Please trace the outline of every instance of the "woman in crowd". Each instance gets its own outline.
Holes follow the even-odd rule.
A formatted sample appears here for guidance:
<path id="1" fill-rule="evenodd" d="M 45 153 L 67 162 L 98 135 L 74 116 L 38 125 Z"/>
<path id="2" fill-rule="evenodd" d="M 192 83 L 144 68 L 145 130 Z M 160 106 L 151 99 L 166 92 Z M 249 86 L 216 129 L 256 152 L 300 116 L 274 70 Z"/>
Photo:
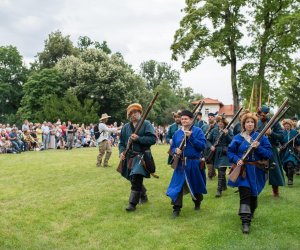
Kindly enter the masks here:
<path id="1" fill-rule="evenodd" d="M 238 187 L 240 198 L 240 206 L 239 213 L 242 224 L 242 233 L 249 233 L 251 220 L 253 218 L 254 212 L 257 207 L 257 198 L 263 189 L 266 181 L 265 172 L 258 163 L 259 160 L 264 160 L 272 158 L 272 148 L 269 141 L 266 136 L 262 137 L 259 142 L 255 140 L 259 133 L 255 131 L 257 127 L 258 117 L 252 113 L 245 113 L 241 120 L 242 132 L 234 137 L 228 148 L 227 154 L 230 162 L 235 165 L 231 168 L 234 169 L 235 166 L 241 166 L 242 168 L 241 174 L 235 182 L 229 180 L 228 185 L 234 187 Z M 244 154 L 250 146 L 254 148 L 253 152 L 245 162 L 241 160 Z"/>

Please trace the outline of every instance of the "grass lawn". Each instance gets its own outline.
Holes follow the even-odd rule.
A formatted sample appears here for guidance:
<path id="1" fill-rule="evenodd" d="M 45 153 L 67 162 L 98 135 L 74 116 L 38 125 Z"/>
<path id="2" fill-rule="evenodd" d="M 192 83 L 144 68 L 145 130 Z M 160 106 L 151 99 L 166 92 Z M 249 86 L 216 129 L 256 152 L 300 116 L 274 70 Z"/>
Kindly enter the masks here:
<path id="1" fill-rule="evenodd" d="M 149 178 L 144 182 L 148 190 L 149 203 L 143 205 L 139 205 L 135 213 L 129 213 L 125 211 L 130 190 L 129 182 L 120 176 L 116 169 L 118 163 L 117 152 L 115 147 L 110 163 L 113 167 L 107 168 L 95 168 L 97 148 L 75 149 L 71 151 L 57 150 L 52 150 L 40 152 L 26 152 L 19 155 L 0 155 L 0 249 L 187 249 L 300 249 L 300 176 L 295 176 L 294 187 L 284 187 L 280 189 L 281 198 L 272 198 L 271 193 L 271 187 L 267 184 L 259 199 L 259 205 L 251 226 L 251 232 L 248 236 L 241 233 L 241 223 L 238 216 L 239 196 L 230 187 L 220 199 L 215 198 L 217 179 L 207 182 L 208 192 L 204 197 L 200 211 L 193 211 L 193 203 L 189 195 L 184 196 L 184 206 L 180 216 L 177 220 L 171 219 L 172 209 L 169 198 L 165 195 L 172 173 L 172 169 L 166 165 L 168 146 L 159 145 L 152 148 L 160 179 Z"/>

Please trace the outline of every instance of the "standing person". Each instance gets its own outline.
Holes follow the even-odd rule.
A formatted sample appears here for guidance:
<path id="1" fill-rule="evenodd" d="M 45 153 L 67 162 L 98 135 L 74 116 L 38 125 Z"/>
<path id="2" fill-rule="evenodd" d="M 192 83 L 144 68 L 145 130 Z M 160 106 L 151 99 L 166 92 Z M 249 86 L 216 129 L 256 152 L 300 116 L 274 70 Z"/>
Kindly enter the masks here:
<path id="1" fill-rule="evenodd" d="M 213 129 L 218 127 L 216 122 L 215 119 L 215 113 L 209 113 L 208 116 L 208 124 L 204 124 L 201 128 L 204 134 L 206 139 L 209 138 L 210 134 Z M 212 158 L 212 162 L 206 162 L 206 165 L 208 169 L 208 176 L 209 180 L 213 180 L 211 179 L 217 175 L 213 166 L 213 160 Z M 206 147 L 203 154 L 204 158 L 202 158 L 202 161 L 205 161 L 205 157 L 209 154 L 211 145 L 210 141 L 207 140 L 206 143 Z"/>
<path id="2" fill-rule="evenodd" d="M 299 134 L 300 132 L 300 128 L 297 117 L 295 116 L 291 118 L 293 124 L 292 129 L 296 130 Z M 297 166 L 295 168 L 295 173 L 296 175 L 300 175 L 300 162 L 298 162 Z M 297 153 L 296 151 L 296 155 L 298 156 L 299 159 L 300 155 L 300 151 L 299 149 Z"/>
<path id="3" fill-rule="evenodd" d="M 227 188 L 226 181 L 226 173 L 227 167 L 231 167 L 227 156 L 227 149 L 233 137 L 233 134 L 231 130 L 226 129 L 228 122 L 225 117 L 219 115 L 216 119 L 218 127 L 213 129 L 208 138 L 208 141 L 212 144 L 211 148 L 210 148 L 212 152 L 215 152 L 214 157 L 214 168 L 218 170 L 218 181 L 217 192 L 215 196 L 216 197 L 221 197 L 223 190 L 224 192 Z M 213 145 L 218 139 L 223 130 L 224 134 L 221 139 L 218 145 L 215 148 Z"/>
<path id="4" fill-rule="evenodd" d="M 42 127 L 41 127 L 43 134 L 42 139 L 43 137 L 43 149 L 45 150 L 49 149 L 48 148 L 50 137 L 50 129 L 46 121 L 44 121 Z M 26 129 L 25 131 L 27 131 Z"/>
<path id="5" fill-rule="evenodd" d="M 286 175 L 288 179 L 288 185 L 291 186 L 293 185 L 293 178 L 295 171 L 296 167 L 299 163 L 296 150 L 295 148 L 300 145 L 300 141 L 298 137 L 283 150 L 282 150 L 281 154 L 280 154 Z M 283 145 L 285 144 L 293 138 L 298 135 L 298 132 L 294 129 L 292 129 L 293 125 L 293 124 L 292 120 L 288 119 L 283 119 L 282 124 L 284 128 L 282 144 Z"/>
<path id="6" fill-rule="evenodd" d="M 204 126 L 202 125 L 208 124 L 203 120 L 202 119 L 202 113 L 200 110 L 197 114 L 196 120 L 194 126 L 201 128 Z"/>
<path id="7" fill-rule="evenodd" d="M 143 111 L 142 106 L 137 103 L 133 103 L 127 107 L 127 116 L 130 120 L 130 122 L 125 124 L 121 129 L 119 147 L 120 159 L 124 160 L 124 165 L 122 169 L 122 176 L 128 179 L 131 183 L 131 194 L 130 194 L 128 207 L 125 209 L 129 212 L 136 210 L 136 206 L 139 202 L 144 203 L 148 201 L 148 198 L 146 193 L 147 191 L 143 183 L 144 178 L 150 178 L 150 173 L 146 170 L 142 164 L 142 160 L 146 155 L 148 159 L 152 159 L 150 147 L 156 143 L 156 137 L 155 130 L 152 124 L 147 120 L 144 121 L 138 133 L 139 134 L 134 134 L 135 129 L 141 119 L 141 115 Z M 132 145 L 125 159 L 124 152 L 127 146 L 128 140 L 132 140 Z"/>
<path id="8" fill-rule="evenodd" d="M 109 139 L 111 133 L 117 133 L 117 128 L 108 128 L 106 124 L 108 121 L 109 116 L 105 113 L 104 112 L 99 120 L 98 130 L 99 130 L 98 146 L 99 146 L 99 153 L 97 157 L 97 161 L 96 166 L 101 167 L 103 155 L 105 154 L 104 164 L 103 167 L 109 167 L 108 162 L 112 153 L 111 142 Z"/>
<path id="9" fill-rule="evenodd" d="M 166 142 L 171 146 L 172 142 L 172 138 L 174 134 L 177 130 L 181 128 L 181 112 L 179 109 L 177 112 L 173 112 L 173 117 L 175 122 L 169 126 L 166 138 Z M 169 165 L 170 165 L 172 160 L 172 155 L 169 153 L 171 152 L 169 149 L 168 164 Z"/>
<path id="10" fill-rule="evenodd" d="M 75 132 L 74 127 L 71 121 L 69 119 L 68 124 L 68 125 L 66 129 L 67 139 L 67 145 L 66 149 L 69 150 L 71 150 L 73 147 L 74 136 Z"/>
<path id="11" fill-rule="evenodd" d="M 228 181 L 228 185 L 234 187 L 239 187 L 240 203 L 239 215 L 242 222 L 242 233 L 249 233 L 251 220 L 257 207 L 257 198 L 263 189 L 266 181 L 265 171 L 257 167 L 257 162 L 260 160 L 270 159 L 272 156 L 272 147 L 266 136 L 262 137 L 259 142 L 254 142 L 259 133 L 255 131 L 257 127 L 258 117 L 252 113 L 245 113 L 242 118 L 241 121 L 243 132 L 233 137 L 233 139 L 228 148 L 228 153 L 227 153 L 230 163 L 235 164 L 238 166 L 243 166 L 241 173 L 236 182 Z M 250 146 L 255 148 L 246 163 L 239 159 L 241 159 Z"/>
<path id="12" fill-rule="evenodd" d="M 270 129 L 266 132 L 266 136 L 267 136 L 272 146 L 272 153 L 273 151 L 272 157 L 269 162 L 269 185 L 272 185 L 273 196 L 275 197 L 279 197 L 279 186 L 284 186 L 285 182 L 283 170 L 282 163 L 279 156 L 277 148 L 279 145 L 283 138 L 283 131 L 279 123 L 277 123 L 272 127 L 274 128 Z M 263 129 L 270 119 L 270 108 L 267 106 L 263 106 L 259 108 L 258 113 L 259 117 L 258 126 L 258 132 L 262 131 Z"/>
<path id="13" fill-rule="evenodd" d="M 203 195 L 207 193 L 206 186 L 206 177 L 205 170 L 200 168 L 200 160 L 201 154 L 205 147 L 206 140 L 202 131 L 200 128 L 193 126 L 191 130 L 188 129 L 193 125 L 193 113 L 187 110 L 181 111 L 181 119 L 182 129 L 176 131 L 172 138 L 171 150 L 173 154 L 182 155 L 177 167 L 175 169 L 170 183 L 166 193 L 172 200 L 173 210 L 173 218 L 179 217 L 183 202 L 183 193 L 186 191 L 190 192 L 195 206 L 194 209 L 199 211 Z M 183 152 L 179 149 L 179 147 L 183 139 L 185 146 Z"/>

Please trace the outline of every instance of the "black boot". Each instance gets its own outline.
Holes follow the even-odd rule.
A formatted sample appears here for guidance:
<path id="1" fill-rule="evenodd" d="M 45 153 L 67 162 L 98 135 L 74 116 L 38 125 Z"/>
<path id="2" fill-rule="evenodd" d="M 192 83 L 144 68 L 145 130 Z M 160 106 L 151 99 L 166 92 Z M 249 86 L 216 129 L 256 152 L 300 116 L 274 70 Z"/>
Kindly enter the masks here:
<path id="1" fill-rule="evenodd" d="M 246 234 L 248 234 L 250 232 L 251 214 L 251 210 L 249 205 L 247 204 L 240 204 L 240 208 L 239 212 L 240 218 L 242 222 L 242 232 Z"/>
<path id="2" fill-rule="evenodd" d="M 223 178 L 222 187 L 222 191 L 228 190 L 227 189 L 227 182 L 226 177 L 226 173 L 225 171 Z"/>
<path id="3" fill-rule="evenodd" d="M 195 196 L 196 200 L 193 200 L 194 204 L 195 204 L 194 209 L 195 211 L 199 211 L 200 210 L 201 202 L 203 199 L 203 195 L 201 194 L 195 194 Z"/>
<path id="4" fill-rule="evenodd" d="M 126 207 L 126 211 L 131 212 L 136 210 L 136 205 L 138 204 L 140 197 L 140 192 L 132 190 L 129 198 L 129 203 L 127 209 Z"/>
<path id="5" fill-rule="evenodd" d="M 147 190 L 144 186 L 143 184 L 141 193 L 140 197 L 140 199 L 139 203 L 142 204 L 146 203 L 147 201 L 148 203 L 148 198 L 147 193 L 146 195 Z"/>
<path id="6" fill-rule="evenodd" d="M 218 173 L 218 184 L 217 191 L 215 197 L 219 198 L 220 196 L 221 198 L 223 186 L 223 173 L 219 168 Z"/>
<path id="7" fill-rule="evenodd" d="M 293 179 L 294 171 L 292 167 L 293 166 L 288 166 L 288 185 L 291 186 L 293 185 Z"/>
<path id="8" fill-rule="evenodd" d="M 251 196 L 251 203 L 250 207 L 251 213 L 251 221 L 254 217 L 254 213 L 257 207 L 257 196 Z"/>

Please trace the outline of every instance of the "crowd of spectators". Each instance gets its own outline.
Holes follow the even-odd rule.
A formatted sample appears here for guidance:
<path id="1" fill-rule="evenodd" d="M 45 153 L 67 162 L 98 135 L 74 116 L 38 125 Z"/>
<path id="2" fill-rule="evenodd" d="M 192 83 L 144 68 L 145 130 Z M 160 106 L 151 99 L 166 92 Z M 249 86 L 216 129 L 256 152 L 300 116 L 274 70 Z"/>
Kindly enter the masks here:
<path id="1" fill-rule="evenodd" d="M 44 121 L 43 123 L 32 123 L 27 120 L 26 119 L 20 128 L 15 125 L 10 126 L 10 124 L 0 124 L 0 153 L 13 153 L 15 154 L 27 151 L 36 151 L 52 149 L 62 149 L 71 150 L 72 148 L 93 147 L 97 147 L 97 141 L 94 135 L 94 124 L 85 125 L 83 124 L 72 124 L 71 121 L 65 122 L 61 122 L 58 118 L 57 122 L 53 123 Z M 116 146 L 118 143 L 118 135 L 112 134 L 110 138 L 112 146 Z M 115 124 L 109 126 L 116 126 L 116 122 Z"/>

